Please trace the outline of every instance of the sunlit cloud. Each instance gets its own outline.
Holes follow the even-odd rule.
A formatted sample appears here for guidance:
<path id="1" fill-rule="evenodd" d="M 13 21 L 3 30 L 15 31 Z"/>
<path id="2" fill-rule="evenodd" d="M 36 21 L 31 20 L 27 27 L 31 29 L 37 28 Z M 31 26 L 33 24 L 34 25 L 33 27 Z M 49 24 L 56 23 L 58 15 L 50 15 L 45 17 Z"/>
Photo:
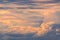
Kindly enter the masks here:
<path id="1" fill-rule="evenodd" d="M 56 28 L 56 35 L 60 35 L 60 28 Z"/>
<path id="2" fill-rule="evenodd" d="M 38 4 L 38 6 L 31 6 L 36 8 L 36 7 L 38 8 L 39 6 L 41 9 L 30 9 L 30 7 L 29 7 L 30 5 L 25 5 L 25 6 L 27 9 L 18 9 L 18 7 L 24 7 L 24 5 L 17 5 L 17 4 L 14 4 L 14 3 L 12 4 L 12 3 L 9 3 L 9 4 L 0 4 L 0 7 L 3 7 L 4 8 L 4 7 L 9 7 L 13 9 L 2 9 L 2 10 L 0 10 L 1 12 L 0 12 L 0 16 L 1 18 L 0 18 L 0 21 L 3 24 L 6 25 L 6 28 L 2 28 L 1 26 L 0 28 L 2 28 L 2 29 L 0 29 L 0 32 L 2 33 L 5 34 L 5 33 L 24 34 L 25 35 L 25 34 L 29 34 L 29 33 L 35 33 L 35 35 L 34 36 L 38 35 L 37 36 L 42 36 L 45 35 L 47 33 L 52 30 L 52 27 L 54 27 L 52 25 L 55 24 L 55 23 L 58 24 L 58 21 L 60 25 L 59 18 L 58 18 L 58 15 L 56 15 L 57 13 L 56 12 L 60 10 L 60 5 L 57 4 L 54 4 L 52 3 L 52 4 L 41 4 L 41 6 Z M 33 25 L 39 24 L 39 26 L 38 27 L 33 27 Z M 42 23 L 41 22 L 38 22 L 42 20 L 43 21 Z M 40 25 L 40 23 L 42 24 Z M 38 17 L 40 17 L 38 18 Z M 42 7 L 42 8 L 41 7 Z M 4 26 L 3 27 L 4 27 Z M 1 31 L 2 30 L 2 31 Z"/>

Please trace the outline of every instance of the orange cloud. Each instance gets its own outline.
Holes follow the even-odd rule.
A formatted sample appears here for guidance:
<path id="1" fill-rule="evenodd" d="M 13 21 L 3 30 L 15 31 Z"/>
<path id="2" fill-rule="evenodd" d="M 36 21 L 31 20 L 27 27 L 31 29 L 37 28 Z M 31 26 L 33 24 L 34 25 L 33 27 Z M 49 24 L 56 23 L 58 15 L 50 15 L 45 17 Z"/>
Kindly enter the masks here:
<path id="1" fill-rule="evenodd" d="M 9 33 L 9 32 L 12 32 L 12 33 L 19 33 L 19 34 L 28 34 L 28 33 L 35 33 L 35 35 L 34 36 L 37 35 L 37 36 L 42 36 L 48 32 L 52 30 L 52 26 L 51 25 L 55 24 L 58 21 L 58 17 L 57 17 L 56 12 L 59 10 L 60 7 L 59 6 L 56 6 L 54 5 L 54 7 L 48 8 L 47 9 L 24 9 L 22 10 L 20 9 L 19 11 L 18 9 L 13 9 L 13 10 L 0 10 L 1 12 L 0 12 L 2 16 L 0 16 L 1 18 L 0 18 L 0 22 L 2 22 L 4 24 L 9 26 L 7 28 L 2 30 L 2 31 L 0 30 L 2 33 Z M 39 27 L 32 27 L 31 25 L 28 25 L 28 26 L 24 26 L 24 24 L 28 23 L 27 24 L 31 22 L 31 19 L 30 20 L 28 18 L 35 15 L 39 17 L 43 17 L 44 19 L 43 19 L 43 23 Z M 31 15 L 28 15 L 26 13 L 31 14 Z M 33 14 L 34 11 L 36 14 Z M 22 13 L 25 13 L 26 15 L 23 14 Z M 23 12 L 20 12 L 20 11 L 23 11 Z M 34 23 L 33 21 L 32 23 Z M 32 12 L 32 13 L 29 13 Z M 20 13 L 18 14 L 18 13 Z M 48 5 L 47 5 L 48 6 Z M 16 23 L 16 24 L 15 23 Z M 15 25 L 14 24 L 15 24 Z"/>

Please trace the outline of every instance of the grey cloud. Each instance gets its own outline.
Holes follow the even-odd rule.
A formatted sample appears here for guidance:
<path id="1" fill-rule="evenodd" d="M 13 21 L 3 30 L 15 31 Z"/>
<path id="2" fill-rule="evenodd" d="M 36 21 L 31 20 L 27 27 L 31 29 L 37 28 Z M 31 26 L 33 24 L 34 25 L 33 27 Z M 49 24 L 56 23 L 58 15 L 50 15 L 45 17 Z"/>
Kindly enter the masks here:
<path id="1" fill-rule="evenodd" d="M 1 0 L 0 2 L 3 3 L 13 3 L 25 5 L 25 4 L 29 5 L 33 5 L 34 3 L 34 5 L 38 3 L 40 4 L 41 3 L 59 3 L 60 1 L 58 0 L 42 0 L 44 1 L 40 0 L 42 1 L 36 0 L 38 1 L 34 0 Z"/>

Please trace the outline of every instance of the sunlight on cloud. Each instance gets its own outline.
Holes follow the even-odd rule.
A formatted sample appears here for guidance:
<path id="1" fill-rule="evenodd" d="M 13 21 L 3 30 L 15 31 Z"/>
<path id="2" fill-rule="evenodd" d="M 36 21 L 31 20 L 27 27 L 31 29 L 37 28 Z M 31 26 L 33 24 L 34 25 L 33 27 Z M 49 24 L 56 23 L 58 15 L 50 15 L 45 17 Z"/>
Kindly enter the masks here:
<path id="1" fill-rule="evenodd" d="M 42 36 L 45 35 L 47 33 L 52 30 L 52 27 L 53 27 L 52 25 L 56 23 L 56 24 L 58 24 L 59 20 L 58 20 L 59 18 L 58 18 L 58 15 L 56 15 L 57 13 L 56 12 L 60 10 L 60 6 L 56 4 L 44 4 L 44 5 L 42 5 L 43 7 L 47 7 L 47 6 L 53 6 L 46 9 L 18 9 L 16 7 L 20 7 L 21 5 L 15 5 L 15 4 L 11 4 L 8 6 L 8 3 L 7 6 L 5 6 L 6 4 L 0 4 L 1 7 L 4 7 L 5 6 L 5 7 L 10 7 L 15 9 L 8 9 L 8 10 L 4 10 L 4 9 L 3 10 L 0 10 L 1 12 L 0 12 L 0 16 L 1 18 L 0 18 L 0 21 L 2 24 L 6 25 L 6 28 L 0 29 L 0 31 L 1 33 L 5 34 L 5 33 L 10 33 L 10 32 L 15 34 L 24 34 L 25 35 L 25 34 L 29 34 L 29 33 L 35 33 L 35 35 L 34 36 L 38 35 L 37 36 Z M 36 23 L 40 25 L 38 27 L 33 27 L 33 24 L 36 25 Z M 37 20 L 40 21 L 43 20 L 43 22 L 41 23 L 41 25 L 39 23 L 41 22 L 38 23 L 38 22 L 36 22 Z M 28 5 L 26 5 L 29 8 Z M 0 28 L 2 28 L 2 26 Z M 5 27 L 4 25 L 3 27 Z M 40 6 L 40 5 L 39 5 Z M 33 17 L 33 18 L 32 18 Z M 35 17 L 35 18 L 34 17 Z M 39 17 L 39 18 L 38 18 Z M 38 18 L 38 19 L 37 18 Z M 59 24 L 60 24 L 60 23 Z M 1 31 L 2 30 L 2 31 Z"/>
<path id="2" fill-rule="evenodd" d="M 60 35 L 60 28 L 56 28 L 56 35 Z"/>

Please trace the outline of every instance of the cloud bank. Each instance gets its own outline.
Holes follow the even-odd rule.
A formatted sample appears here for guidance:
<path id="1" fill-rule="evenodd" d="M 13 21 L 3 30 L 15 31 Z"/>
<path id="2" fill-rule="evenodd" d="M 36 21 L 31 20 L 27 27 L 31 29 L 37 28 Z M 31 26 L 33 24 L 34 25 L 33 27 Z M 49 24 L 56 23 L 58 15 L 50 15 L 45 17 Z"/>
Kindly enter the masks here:
<path id="1" fill-rule="evenodd" d="M 14 4 L 8 3 L 10 4 L 0 4 L 0 7 L 4 8 L 2 9 L 0 9 L 1 13 L 0 11 L 0 18 L 1 16 L 0 21 L 1 24 L 0 29 L 0 33 L 4 33 L 3 34 L 7 33 L 20 34 L 25 34 L 23 35 L 31 33 L 35 33 L 34 37 L 35 35 L 39 36 L 42 36 L 49 32 L 50 31 L 51 31 L 53 26 L 52 25 L 56 23 L 56 24 L 60 24 L 59 18 L 58 14 L 60 14 L 56 12 L 60 11 L 60 5 L 58 4 L 53 4 L 55 3 L 51 4 L 41 4 L 41 7 L 40 4 L 38 4 L 40 8 L 40 9 L 29 9 L 31 8 L 29 7 L 30 5 L 25 5 L 27 9 L 18 9 L 18 7 L 23 7 L 23 5 L 19 5 L 12 3 Z M 38 27 L 34 27 L 38 24 L 40 25 Z M 3 9 L 7 7 L 10 7 L 7 9 Z M 43 20 L 42 24 L 40 21 Z M 35 7 L 35 8 L 37 7 L 38 8 L 38 6 L 36 6 Z M 33 6 L 30 7 L 33 7 L 34 7 L 35 6 Z M 11 8 L 13 9 L 8 9 L 10 8 Z M 41 25 L 39 24 L 41 23 Z M 5 5 L 6 5 L 6 6 L 5 7 Z M 9 5 L 10 6 L 8 6 L 8 5 Z M 3 27 L 3 25 L 4 25 L 4 26 Z M 2 31 L 1 32 L 1 30 L 2 30 Z"/>

